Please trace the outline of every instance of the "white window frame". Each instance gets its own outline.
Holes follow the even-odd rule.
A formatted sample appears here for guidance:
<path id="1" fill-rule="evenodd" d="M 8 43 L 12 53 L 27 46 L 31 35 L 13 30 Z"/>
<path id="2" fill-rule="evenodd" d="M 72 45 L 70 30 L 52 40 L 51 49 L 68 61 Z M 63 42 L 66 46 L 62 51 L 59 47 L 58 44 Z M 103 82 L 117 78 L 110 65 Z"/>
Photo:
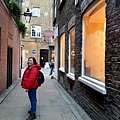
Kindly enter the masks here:
<path id="1" fill-rule="evenodd" d="M 69 35 L 69 54 L 68 58 L 69 62 L 68 60 L 69 63 L 68 70 L 67 78 L 68 77 L 73 80 L 75 80 L 75 74 L 74 74 L 70 72 L 71 66 L 71 44 L 70 33 L 73 28 L 75 29 L 75 28 L 74 26 L 71 30 L 70 28 Z"/>
<path id="2" fill-rule="evenodd" d="M 61 4 L 63 0 L 60 0 L 60 2 Z"/>
<path id="3" fill-rule="evenodd" d="M 40 8 L 38 7 L 33 7 L 32 12 L 32 16 L 35 17 L 40 17 Z"/>
<path id="4" fill-rule="evenodd" d="M 57 7 L 56 0 L 54 2 L 54 18 L 56 18 L 57 11 Z"/>
<path id="5" fill-rule="evenodd" d="M 105 83 L 102 82 L 92 78 L 85 75 L 84 74 L 84 33 L 85 35 L 84 30 L 85 28 L 84 19 L 82 19 L 82 32 L 83 30 L 82 37 L 82 72 L 81 70 L 82 74 L 79 78 L 78 76 L 78 79 L 79 81 L 85 84 L 99 92 L 103 94 L 106 94 Z"/>
<path id="6" fill-rule="evenodd" d="M 32 25 L 31 27 L 31 38 L 41 38 L 41 26 L 39 25 Z M 32 36 L 32 30 L 34 29 L 35 31 L 35 36 Z M 33 28 L 32 29 L 33 26 L 38 27 L 40 27 L 40 31 L 37 31 L 38 28 Z M 37 36 L 37 32 L 40 32 L 40 36 Z"/>
<path id="7" fill-rule="evenodd" d="M 54 15 L 55 19 L 56 18 L 57 10 L 57 5 L 55 3 Z"/>
<path id="8" fill-rule="evenodd" d="M 78 3 L 78 0 L 75 0 L 75 5 L 79 4 Z"/>

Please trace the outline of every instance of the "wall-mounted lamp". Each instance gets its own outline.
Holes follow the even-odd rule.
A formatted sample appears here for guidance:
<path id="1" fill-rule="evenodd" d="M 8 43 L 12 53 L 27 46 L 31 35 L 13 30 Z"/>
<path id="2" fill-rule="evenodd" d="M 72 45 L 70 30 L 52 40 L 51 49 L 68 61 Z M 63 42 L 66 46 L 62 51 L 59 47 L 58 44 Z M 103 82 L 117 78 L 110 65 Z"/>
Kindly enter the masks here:
<path id="1" fill-rule="evenodd" d="M 31 18 L 32 14 L 29 9 L 28 7 L 26 12 L 24 12 L 25 20 L 26 18 L 26 23 L 30 23 Z"/>

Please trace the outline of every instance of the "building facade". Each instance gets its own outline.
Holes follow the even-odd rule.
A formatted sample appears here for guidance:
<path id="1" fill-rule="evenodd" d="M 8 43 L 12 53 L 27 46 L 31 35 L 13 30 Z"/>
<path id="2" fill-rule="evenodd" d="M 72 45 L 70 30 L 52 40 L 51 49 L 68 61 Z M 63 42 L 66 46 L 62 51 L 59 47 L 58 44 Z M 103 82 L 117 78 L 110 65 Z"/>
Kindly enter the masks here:
<path id="1" fill-rule="evenodd" d="M 17 26 L 10 13 L 3 0 L 1 0 L 0 3 L 0 93 L 1 93 L 10 86 L 13 82 L 15 80 L 20 77 L 20 56 L 20 32 Z"/>
<path id="2" fill-rule="evenodd" d="M 119 47 L 120 35 L 119 33 L 120 29 L 119 27 L 120 23 L 120 0 L 59 0 L 57 3 L 57 10 L 58 16 L 57 14 L 58 32 L 58 59 L 57 57 L 58 70 L 57 67 L 58 75 L 57 80 L 64 88 L 77 102 L 89 115 L 93 120 L 120 120 L 120 106 L 119 108 L 120 102 L 120 76 L 119 78 L 120 70 L 119 57 L 120 51 Z M 53 20 L 53 26 L 55 26 L 54 19 Z M 56 7 L 53 7 L 54 12 Z M 54 3 L 55 5 L 55 0 Z"/>
<path id="3" fill-rule="evenodd" d="M 52 37 L 48 35 L 48 34 L 52 34 L 49 32 L 52 32 L 53 29 L 52 24 L 52 6 L 53 0 L 23 0 L 22 4 L 23 12 L 24 13 L 28 7 L 30 11 L 32 14 L 32 16 L 29 24 L 25 22 L 25 19 L 26 18 L 22 17 L 23 24 L 24 23 L 26 23 L 26 24 L 27 30 L 26 34 L 24 39 L 22 39 L 21 48 L 22 46 L 21 63 L 21 68 L 24 68 L 26 65 L 27 59 L 31 56 L 32 56 L 36 58 L 38 63 L 40 63 L 43 68 L 45 64 L 45 62 L 49 62 L 52 58 L 53 56 L 54 58 L 54 53 L 53 48 L 54 50 L 54 44 L 52 42 Z M 47 36 L 46 35 L 45 37 L 46 31 L 50 33 L 47 33 Z"/>
<path id="4" fill-rule="evenodd" d="M 53 3 L 53 23 L 54 37 L 54 47 L 55 45 L 54 50 L 55 57 L 54 66 L 54 74 L 55 78 L 58 78 L 58 5 L 59 1 L 58 0 L 54 0 Z"/>

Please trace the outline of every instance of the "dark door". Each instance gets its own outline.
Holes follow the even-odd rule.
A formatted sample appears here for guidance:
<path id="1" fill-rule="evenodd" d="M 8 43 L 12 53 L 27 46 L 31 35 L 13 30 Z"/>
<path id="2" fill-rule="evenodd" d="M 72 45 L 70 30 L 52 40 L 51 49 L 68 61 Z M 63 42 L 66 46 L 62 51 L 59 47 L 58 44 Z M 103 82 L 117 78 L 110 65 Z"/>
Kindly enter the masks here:
<path id="1" fill-rule="evenodd" d="M 8 47 L 7 54 L 7 89 L 12 83 L 12 50 L 13 52 L 12 48 Z"/>
<path id="2" fill-rule="evenodd" d="M 48 50 L 47 49 L 44 49 L 40 50 L 40 63 L 41 67 L 44 67 L 46 61 L 47 63 L 48 61 Z"/>

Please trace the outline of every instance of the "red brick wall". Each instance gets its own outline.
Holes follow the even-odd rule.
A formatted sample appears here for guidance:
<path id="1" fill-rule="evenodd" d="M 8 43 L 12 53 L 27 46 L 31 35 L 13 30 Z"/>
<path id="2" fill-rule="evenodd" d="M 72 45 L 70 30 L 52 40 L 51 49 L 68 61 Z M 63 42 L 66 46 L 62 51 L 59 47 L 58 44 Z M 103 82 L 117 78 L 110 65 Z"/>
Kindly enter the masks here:
<path id="1" fill-rule="evenodd" d="M 0 22 L 1 34 L 0 38 L 1 36 L 0 43 L 1 41 L 0 52 L 1 57 L 0 62 L 0 93 L 4 91 L 5 88 L 6 90 L 7 74 L 7 48 L 9 47 L 13 49 L 12 64 L 12 81 L 16 80 L 19 76 L 20 64 L 20 35 L 19 31 L 15 23 L 8 10 L 3 1 L 0 1 Z"/>

